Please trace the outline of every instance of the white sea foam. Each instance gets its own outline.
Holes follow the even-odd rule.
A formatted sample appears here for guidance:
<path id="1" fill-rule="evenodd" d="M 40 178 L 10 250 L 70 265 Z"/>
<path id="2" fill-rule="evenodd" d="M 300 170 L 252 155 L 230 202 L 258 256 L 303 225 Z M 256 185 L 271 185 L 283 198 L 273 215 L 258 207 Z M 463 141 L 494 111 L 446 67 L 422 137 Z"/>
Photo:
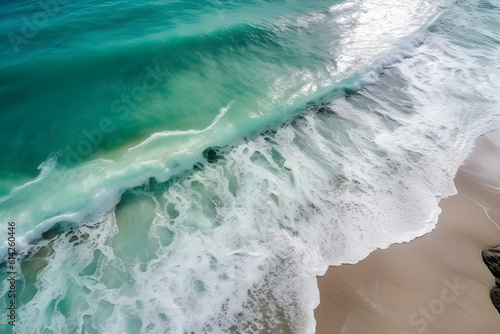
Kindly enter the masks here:
<path id="1" fill-rule="evenodd" d="M 235 102 L 233 99 L 227 106 L 220 109 L 218 114 L 210 125 L 203 129 L 199 130 L 194 129 L 181 131 L 165 131 L 156 133 L 152 135 L 148 138 L 139 144 L 129 149 L 129 151 L 132 151 L 142 147 L 156 140 L 167 137 L 176 136 L 189 135 L 200 134 L 210 130 L 215 126 L 231 107 Z"/>

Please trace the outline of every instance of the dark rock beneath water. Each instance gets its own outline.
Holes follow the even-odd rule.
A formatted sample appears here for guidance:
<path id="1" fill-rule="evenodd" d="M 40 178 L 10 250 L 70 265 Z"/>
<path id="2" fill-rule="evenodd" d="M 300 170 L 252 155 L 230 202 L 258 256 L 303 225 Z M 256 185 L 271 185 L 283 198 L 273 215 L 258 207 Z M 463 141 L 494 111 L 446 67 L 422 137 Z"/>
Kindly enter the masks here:
<path id="1" fill-rule="evenodd" d="M 220 153 L 221 149 L 221 147 L 215 146 L 211 147 L 209 147 L 202 152 L 203 156 L 207 161 L 209 163 L 213 163 L 219 160 L 222 156 Z"/>
<path id="2" fill-rule="evenodd" d="M 193 170 L 196 171 L 200 171 L 204 169 L 204 165 L 200 162 L 197 163 L 193 165 Z"/>

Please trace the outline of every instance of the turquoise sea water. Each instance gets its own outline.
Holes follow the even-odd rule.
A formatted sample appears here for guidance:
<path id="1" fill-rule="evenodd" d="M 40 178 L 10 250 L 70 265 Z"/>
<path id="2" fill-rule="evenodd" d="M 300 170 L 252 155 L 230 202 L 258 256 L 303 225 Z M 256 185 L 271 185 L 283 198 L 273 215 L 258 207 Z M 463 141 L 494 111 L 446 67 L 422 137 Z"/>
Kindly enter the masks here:
<path id="1" fill-rule="evenodd" d="M 16 222 L 16 327 L 8 326 L 6 312 L 0 319 L 0 332 L 40 333 L 314 333 L 313 309 L 319 302 L 316 279 L 330 265 L 358 262 L 374 249 L 409 240 L 430 231 L 437 221 L 439 200 L 454 193 L 453 176 L 477 137 L 500 126 L 499 90 L 500 86 L 500 5 L 492 1 L 334 1 L 263 0 L 245 1 L 92 1 L 7 1 L 0 5 L 0 231 L 2 244 L 8 237 L 7 222 Z M 9 302 L 8 266 L 4 260 L 0 268 L 1 290 L 0 309 L 5 310 Z M 0 250 L 6 259 L 6 244 Z"/>

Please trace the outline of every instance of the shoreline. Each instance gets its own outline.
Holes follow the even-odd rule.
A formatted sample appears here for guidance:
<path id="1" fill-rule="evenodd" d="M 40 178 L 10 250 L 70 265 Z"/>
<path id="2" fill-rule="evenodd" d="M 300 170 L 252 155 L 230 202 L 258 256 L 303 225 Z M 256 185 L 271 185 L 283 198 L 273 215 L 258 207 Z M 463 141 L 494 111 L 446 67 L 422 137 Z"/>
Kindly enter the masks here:
<path id="1" fill-rule="evenodd" d="M 325 275 L 317 279 L 320 292 L 320 303 L 315 312 L 317 334 L 371 334 L 456 333 L 500 333 L 500 315 L 490 299 L 490 290 L 495 287 L 495 278 L 483 261 L 482 250 L 500 245 L 500 130 L 476 139 L 475 148 L 458 171 L 454 181 L 458 194 L 440 201 L 439 205 L 442 210 L 436 228 L 431 232 L 408 243 L 394 244 L 383 250 L 376 250 L 358 264 L 330 267 Z"/>

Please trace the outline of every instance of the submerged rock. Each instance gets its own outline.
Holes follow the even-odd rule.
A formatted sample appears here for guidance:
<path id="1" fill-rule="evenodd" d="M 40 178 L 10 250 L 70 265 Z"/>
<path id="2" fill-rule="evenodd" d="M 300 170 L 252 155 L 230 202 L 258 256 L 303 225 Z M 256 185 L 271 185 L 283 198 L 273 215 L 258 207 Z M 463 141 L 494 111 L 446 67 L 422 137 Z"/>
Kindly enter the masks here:
<path id="1" fill-rule="evenodd" d="M 222 156 L 220 152 L 221 151 L 221 147 L 215 146 L 211 147 L 209 147 L 205 149 L 202 153 L 203 157 L 207 160 L 208 163 L 213 163 L 219 160 Z"/>

